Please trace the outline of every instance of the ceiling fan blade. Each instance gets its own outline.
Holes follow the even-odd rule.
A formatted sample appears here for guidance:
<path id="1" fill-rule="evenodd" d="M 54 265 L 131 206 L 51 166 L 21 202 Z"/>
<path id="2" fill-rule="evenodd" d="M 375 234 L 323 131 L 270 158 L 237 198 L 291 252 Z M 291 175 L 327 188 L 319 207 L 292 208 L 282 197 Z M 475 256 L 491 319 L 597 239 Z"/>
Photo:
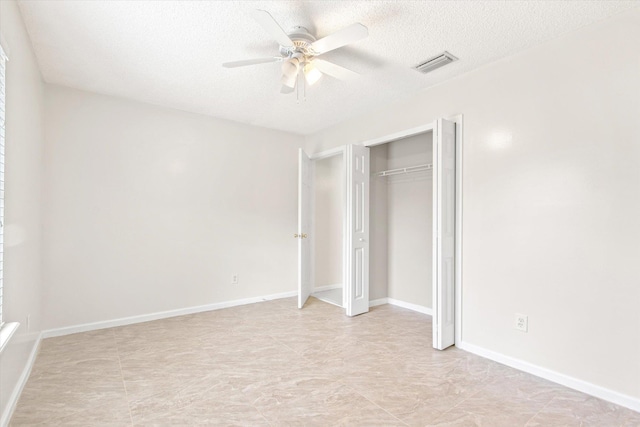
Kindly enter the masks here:
<path id="1" fill-rule="evenodd" d="M 355 23 L 336 32 L 312 43 L 311 46 L 315 53 L 319 55 L 365 38 L 368 36 L 368 28 L 359 23 Z"/>
<path id="2" fill-rule="evenodd" d="M 271 63 L 283 61 L 281 57 L 272 57 L 268 58 L 262 58 L 236 61 L 224 63 L 221 65 L 226 68 L 233 68 L 246 66 L 265 63 Z"/>
<path id="3" fill-rule="evenodd" d="M 282 46 L 287 47 L 293 47 L 294 43 L 293 42 L 286 33 L 275 20 L 267 11 L 256 9 L 252 14 L 253 17 L 271 36 L 277 42 Z"/>
<path id="4" fill-rule="evenodd" d="M 324 60 L 318 59 L 314 59 L 312 62 L 317 69 L 323 73 L 335 78 L 342 80 L 347 80 L 355 78 L 359 76 L 359 74 L 340 66 L 330 62 Z"/>

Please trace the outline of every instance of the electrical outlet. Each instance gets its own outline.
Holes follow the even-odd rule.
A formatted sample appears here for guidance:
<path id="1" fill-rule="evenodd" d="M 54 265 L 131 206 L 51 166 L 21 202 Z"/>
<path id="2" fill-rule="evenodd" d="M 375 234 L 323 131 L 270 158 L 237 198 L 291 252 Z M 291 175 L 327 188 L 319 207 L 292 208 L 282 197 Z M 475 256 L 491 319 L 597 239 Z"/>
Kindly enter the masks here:
<path id="1" fill-rule="evenodd" d="M 231 284 L 238 284 L 239 280 L 239 275 L 237 274 L 233 274 L 232 276 L 232 280 Z"/>
<path id="2" fill-rule="evenodd" d="M 514 328 L 520 331 L 524 332 L 528 332 L 528 316 L 523 314 L 520 314 L 516 313 L 515 316 L 515 323 Z"/>

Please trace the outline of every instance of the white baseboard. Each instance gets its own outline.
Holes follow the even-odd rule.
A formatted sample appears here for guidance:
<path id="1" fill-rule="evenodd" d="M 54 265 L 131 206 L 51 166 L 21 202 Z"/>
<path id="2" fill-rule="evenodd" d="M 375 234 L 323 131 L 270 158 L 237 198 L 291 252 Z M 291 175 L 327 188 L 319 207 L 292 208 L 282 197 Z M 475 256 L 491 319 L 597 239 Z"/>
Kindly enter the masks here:
<path id="1" fill-rule="evenodd" d="M 8 426 L 20 396 L 27 382 L 34 364 L 36 357 L 38 353 L 43 335 L 41 332 L 37 339 L 27 360 L 27 362 L 8 400 L 0 419 L 0 426 L 4 427 Z"/>
<path id="2" fill-rule="evenodd" d="M 389 304 L 397 306 L 428 315 L 432 315 L 432 309 L 425 306 L 420 305 L 406 302 L 391 298 L 386 298 Z"/>
<path id="3" fill-rule="evenodd" d="M 328 285 L 324 286 L 316 287 L 313 289 L 312 294 L 318 292 L 341 288 L 344 286 L 341 284 L 334 284 L 332 285 Z"/>
<path id="4" fill-rule="evenodd" d="M 471 344 L 463 342 L 457 342 L 456 346 L 464 350 L 508 366 L 551 381 L 596 397 L 628 408 L 640 412 L 640 399 L 617 392 L 573 377 L 545 368 L 496 352 Z"/>
<path id="5" fill-rule="evenodd" d="M 43 331 L 43 338 L 49 338 L 90 331 L 145 322 L 190 314 L 216 310 L 266 301 L 297 296 L 298 291 L 290 291 L 276 294 L 222 302 L 198 306 L 153 313 L 110 320 L 52 329 Z"/>
<path id="6" fill-rule="evenodd" d="M 389 304 L 415 311 L 423 314 L 432 315 L 432 309 L 427 307 L 416 304 L 406 302 L 391 298 L 382 298 L 378 299 L 369 301 L 369 307 L 373 307 L 386 304 Z"/>
<path id="7" fill-rule="evenodd" d="M 381 299 L 371 300 L 369 302 L 369 307 L 373 307 L 381 305 L 388 304 L 388 298 L 379 298 Z"/>

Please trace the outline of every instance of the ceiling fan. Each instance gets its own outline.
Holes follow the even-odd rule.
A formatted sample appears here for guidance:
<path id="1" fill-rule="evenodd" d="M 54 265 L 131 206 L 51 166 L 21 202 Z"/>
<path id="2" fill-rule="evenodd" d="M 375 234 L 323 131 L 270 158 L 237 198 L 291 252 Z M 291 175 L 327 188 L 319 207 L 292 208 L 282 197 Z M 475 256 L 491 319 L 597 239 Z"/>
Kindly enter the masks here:
<path id="1" fill-rule="evenodd" d="M 316 39 L 306 28 L 299 26 L 294 28 L 287 34 L 266 10 L 255 10 L 252 15 L 257 22 L 267 31 L 280 46 L 279 50 L 280 56 L 253 59 L 230 62 L 222 64 L 225 68 L 233 68 L 258 64 L 282 62 L 281 93 L 292 93 L 297 87 L 304 86 L 304 81 L 310 85 L 314 84 L 325 74 L 338 79 L 346 80 L 359 76 L 357 73 L 335 64 L 318 58 L 322 54 L 368 37 L 368 28 L 359 23 L 355 23 L 321 39 Z"/>

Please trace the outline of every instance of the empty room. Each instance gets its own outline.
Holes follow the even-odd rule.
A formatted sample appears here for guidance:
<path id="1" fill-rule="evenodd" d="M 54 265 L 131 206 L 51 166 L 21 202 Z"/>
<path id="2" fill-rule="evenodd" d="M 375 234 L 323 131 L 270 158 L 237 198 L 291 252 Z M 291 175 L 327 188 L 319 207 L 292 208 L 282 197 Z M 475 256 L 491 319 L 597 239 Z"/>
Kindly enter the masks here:
<path id="1" fill-rule="evenodd" d="M 348 1 L 0 0 L 0 426 L 329 426 L 640 427 L 640 1 Z"/>

